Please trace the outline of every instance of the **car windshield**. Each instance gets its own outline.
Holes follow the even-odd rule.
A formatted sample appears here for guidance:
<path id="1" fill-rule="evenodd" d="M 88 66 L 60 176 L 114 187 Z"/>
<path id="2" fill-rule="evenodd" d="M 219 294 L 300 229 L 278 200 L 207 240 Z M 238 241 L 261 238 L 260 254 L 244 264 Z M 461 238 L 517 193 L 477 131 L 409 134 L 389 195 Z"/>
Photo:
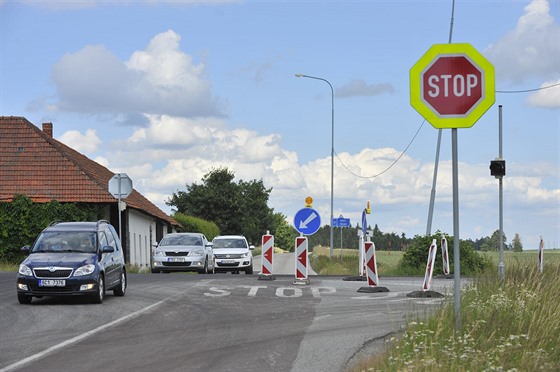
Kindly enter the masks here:
<path id="1" fill-rule="evenodd" d="M 217 239 L 213 241 L 213 247 L 214 249 L 227 248 L 247 248 L 247 244 L 245 240 L 243 239 L 230 238 L 226 239 Z"/>
<path id="2" fill-rule="evenodd" d="M 183 235 L 178 235 L 170 236 L 168 235 L 161 240 L 160 246 L 177 246 L 181 245 L 188 246 L 202 246 L 202 241 L 201 237 L 197 236 Z"/>
<path id="3" fill-rule="evenodd" d="M 91 253 L 96 253 L 96 234 L 92 232 L 64 231 L 66 232 L 46 232 L 42 233 L 31 250 L 32 253 L 43 252 L 68 252 Z"/>

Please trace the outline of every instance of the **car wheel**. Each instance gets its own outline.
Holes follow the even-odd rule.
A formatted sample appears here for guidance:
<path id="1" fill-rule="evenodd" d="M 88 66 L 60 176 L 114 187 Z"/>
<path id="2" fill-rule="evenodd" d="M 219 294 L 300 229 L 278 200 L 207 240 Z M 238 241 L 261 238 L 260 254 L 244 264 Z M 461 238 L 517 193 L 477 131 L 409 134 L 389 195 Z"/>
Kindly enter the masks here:
<path id="1" fill-rule="evenodd" d="M 204 265 L 204 268 L 197 273 L 199 274 L 208 274 L 208 262 L 206 258 Z"/>
<path id="2" fill-rule="evenodd" d="M 100 304 L 102 303 L 105 295 L 105 286 L 104 279 L 103 275 L 100 274 L 96 293 L 92 296 L 91 300 L 93 303 Z"/>
<path id="3" fill-rule="evenodd" d="M 20 304 L 30 304 L 32 300 L 32 296 L 29 296 L 21 294 L 18 293 L 17 297 Z"/>
<path id="4" fill-rule="evenodd" d="M 158 273 L 162 272 L 156 269 L 151 269 L 151 273 L 153 274 Z"/>
<path id="5" fill-rule="evenodd" d="M 115 296 L 124 296 L 126 291 L 127 285 L 127 280 L 126 271 L 123 269 L 121 273 L 121 278 L 119 284 L 113 291 L 113 292 Z"/>
<path id="6" fill-rule="evenodd" d="M 252 265 L 246 269 L 245 272 L 247 274 L 253 274 L 253 267 Z"/>

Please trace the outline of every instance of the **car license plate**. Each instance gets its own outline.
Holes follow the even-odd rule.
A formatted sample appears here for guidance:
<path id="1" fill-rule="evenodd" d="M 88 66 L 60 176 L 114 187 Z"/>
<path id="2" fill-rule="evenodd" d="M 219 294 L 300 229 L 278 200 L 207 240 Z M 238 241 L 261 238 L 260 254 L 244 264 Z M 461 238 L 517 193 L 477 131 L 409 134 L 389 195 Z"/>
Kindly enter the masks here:
<path id="1" fill-rule="evenodd" d="M 168 262 L 183 262 L 186 260 L 182 257 L 169 257 L 168 260 Z"/>
<path id="2" fill-rule="evenodd" d="M 65 280 L 59 280 L 49 279 L 47 280 L 39 280 L 39 286 L 42 287 L 65 287 Z"/>
<path id="3" fill-rule="evenodd" d="M 236 262 L 233 260 L 221 260 L 221 263 L 227 264 L 231 264 Z"/>

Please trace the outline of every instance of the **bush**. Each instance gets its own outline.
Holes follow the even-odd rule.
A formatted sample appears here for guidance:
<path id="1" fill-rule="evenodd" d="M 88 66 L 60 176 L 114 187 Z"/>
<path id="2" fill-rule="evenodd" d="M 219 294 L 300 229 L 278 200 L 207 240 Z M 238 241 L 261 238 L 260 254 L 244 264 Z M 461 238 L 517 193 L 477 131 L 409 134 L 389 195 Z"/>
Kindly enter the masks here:
<path id="1" fill-rule="evenodd" d="M 438 275 L 443 274 L 443 269 L 440 239 L 444 235 L 446 236 L 448 248 L 450 271 L 453 272 L 454 266 L 454 245 L 452 237 L 438 231 L 434 235 L 428 236 L 415 236 L 404 254 L 400 266 L 401 270 L 422 275 L 425 273 L 429 248 L 435 238 L 438 246 L 433 275 Z M 487 268 L 491 267 L 492 264 L 490 260 L 474 251 L 472 243 L 468 241 L 460 241 L 460 251 L 461 275 L 465 275 L 470 276 L 485 270 Z"/>
<path id="2" fill-rule="evenodd" d="M 4 202 L 0 203 L 0 261 L 2 262 L 15 264 L 20 262 L 25 258 L 20 248 L 26 245 L 31 245 L 44 228 L 54 221 L 96 221 L 103 216 L 101 207 L 97 207 L 90 204 L 80 203 L 60 203 L 54 200 L 47 203 L 35 203 L 28 197 L 24 195 L 16 195 L 12 202 Z"/>
<path id="3" fill-rule="evenodd" d="M 200 218 L 195 217 L 186 215 L 182 213 L 176 212 L 172 217 L 183 226 L 183 231 L 188 232 L 202 233 L 206 236 L 209 241 L 212 241 L 214 237 L 220 235 L 220 230 L 218 226 L 213 222 L 207 221 Z"/>

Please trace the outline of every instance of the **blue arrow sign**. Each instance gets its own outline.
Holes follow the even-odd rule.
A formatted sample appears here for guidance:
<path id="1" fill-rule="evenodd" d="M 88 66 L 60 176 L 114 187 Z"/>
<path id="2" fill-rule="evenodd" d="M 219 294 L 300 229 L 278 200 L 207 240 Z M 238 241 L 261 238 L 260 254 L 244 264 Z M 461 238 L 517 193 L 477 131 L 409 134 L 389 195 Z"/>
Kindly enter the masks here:
<path id="1" fill-rule="evenodd" d="M 366 211 L 365 208 L 362 214 L 362 227 L 363 235 L 364 239 L 365 239 L 367 232 L 366 233 L 367 227 Z"/>
<path id="2" fill-rule="evenodd" d="M 303 234 L 307 235 L 311 235 L 317 232 L 320 226 L 321 219 L 317 211 L 311 208 L 303 208 L 297 212 L 294 218 L 294 225 L 297 231 Z"/>

